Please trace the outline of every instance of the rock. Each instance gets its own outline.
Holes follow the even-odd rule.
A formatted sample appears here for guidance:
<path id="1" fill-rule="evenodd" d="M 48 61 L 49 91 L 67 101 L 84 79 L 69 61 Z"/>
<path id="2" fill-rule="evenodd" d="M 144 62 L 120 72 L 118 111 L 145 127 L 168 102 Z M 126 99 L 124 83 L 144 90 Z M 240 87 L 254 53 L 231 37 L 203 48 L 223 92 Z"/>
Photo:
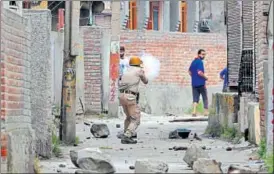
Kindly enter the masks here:
<path id="1" fill-rule="evenodd" d="M 216 162 L 216 160 L 214 160 L 206 158 L 198 158 L 200 159 L 196 159 L 198 160 L 194 162 L 193 166 L 193 170 L 197 173 L 222 173 L 222 171 L 220 167 L 220 163 Z"/>
<path id="2" fill-rule="evenodd" d="M 194 162 L 199 158 L 209 158 L 209 157 L 208 153 L 200 148 L 199 148 L 195 145 L 194 144 L 189 148 L 187 149 L 189 150 L 187 150 L 183 159 L 190 167 L 192 167 Z"/>
<path id="3" fill-rule="evenodd" d="M 65 164 L 61 164 L 60 163 L 59 167 L 63 168 L 67 166 Z"/>
<path id="4" fill-rule="evenodd" d="M 130 171 L 131 170 L 134 170 L 136 168 L 133 166 L 129 166 Z"/>
<path id="5" fill-rule="evenodd" d="M 75 174 L 89 174 L 93 173 L 93 171 L 87 170 L 83 170 L 79 169 L 81 170 L 77 170 L 76 169 Z"/>
<path id="6" fill-rule="evenodd" d="M 176 151 L 183 150 L 187 150 L 189 148 L 181 146 L 180 146 L 176 146 L 172 148 Z"/>
<path id="7" fill-rule="evenodd" d="M 121 127 L 120 124 L 116 124 L 116 128 L 120 128 Z"/>
<path id="8" fill-rule="evenodd" d="M 85 121 L 84 120 L 84 125 L 90 126 L 90 123 L 89 123 Z"/>
<path id="9" fill-rule="evenodd" d="M 84 148 L 86 149 L 82 149 L 78 151 L 72 150 L 70 152 L 70 157 L 73 164 L 78 168 L 80 168 L 78 161 L 81 158 L 93 157 L 96 152 L 100 154 L 102 153 L 100 149 L 98 148 Z"/>
<path id="10" fill-rule="evenodd" d="M 169 168 L 167 164 L 161 161 L 153 160 L 143 159 L 141 160 L 136 160 L 135 165 L 135 173 L 167 173 Z"/>
<path id="11" fill-rule="evenodd" d="M 90 139 L 92 137 L 86 137 L 86 139 Z"/>
<path id="12" fill-rule="evenodd" d="M 232 151 L 232 148 L 231 147 L 227 147 L 226 150 L 227 151 Z"/>
<path id="13" fill-rule="evenodd" d="M 228 173 L 257 173 L 255 171 L 251 171 L 253 170 L 249 167 L 238 165 L 232 165 L 234 164 L 230 165 L 228 169 Z"/>
<path id="14" fill-rule="evenodd" d="M 72 163 L 78 168 L 79 168 L 78 163 L 77 165 L 78 154 L 75 150 L 71 150 L 70 153 L 70 158 Z"/>
<path id="15" fill-rule="evenodd" d="M 94 137 L 99 138 L 107 138 L 109 136 L 110 132 L 106 124 L 93 124 L 91 127 L 90 131 Z"/>
<path id="16" fill-rule="evenodd" d="M 202 149 L 205 150 L 206 150 L 206 146 L 202 146 Z"/>
<path id="17" fill-rule="evenodd" d="M 77 167 L 90 172 L 88 173 L 115 173 L 116 170 L 111 162 L 108 157 L 107 157 L 97 148 L 88 148 L 78 151 L 78 158 L 76 164 L 80 167 Z"/>
<path id="18" fill-rule="evenodd" d="M 63 172 L 59 169 L 57 169 L 57 172 L 59 173 Z"/>

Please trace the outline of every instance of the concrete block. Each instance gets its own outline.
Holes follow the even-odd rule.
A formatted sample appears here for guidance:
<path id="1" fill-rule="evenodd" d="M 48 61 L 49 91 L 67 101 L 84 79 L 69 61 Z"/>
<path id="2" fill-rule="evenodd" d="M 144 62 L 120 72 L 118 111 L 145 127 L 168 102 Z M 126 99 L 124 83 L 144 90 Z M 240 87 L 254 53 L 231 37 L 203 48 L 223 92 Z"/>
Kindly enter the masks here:
<path id="1" fill-rule="evenodd" d="M 258 145 L 260 141 L 261 133 L 260 135 L 261 130 L 260 129 L 260 118 L 259 103 L 253 102 L 249 102 L 248 105 L 248 113 L 247 111 L 248 119 L 248 125 L 249 141 Z"/>
<path id="2" fill-rule="evenodd" d="M 240 130 L 243 134 L 245 130 L 248 129 L 248 121 L 247 110 L 248 106 L 247 99 L 246 97 L 241 97 L 240 100 L 240 108 L 238 116 L 238 120 L 240 125 Z"/>

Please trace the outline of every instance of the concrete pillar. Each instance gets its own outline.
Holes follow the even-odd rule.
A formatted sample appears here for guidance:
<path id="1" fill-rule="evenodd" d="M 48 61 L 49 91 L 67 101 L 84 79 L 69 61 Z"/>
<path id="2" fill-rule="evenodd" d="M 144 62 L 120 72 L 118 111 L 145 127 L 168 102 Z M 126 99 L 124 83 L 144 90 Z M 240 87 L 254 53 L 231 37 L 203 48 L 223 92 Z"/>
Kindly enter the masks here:
<path id="1" fill-rule="evenodd" d="M 144 27 L 145 22 L 146 6 L 146 1 L 136 1 L 137 9 L 137 28 L 138 30 L 142 30 Z"/>
<path id="2" fill-rule="evenodd" d="M 179 12 L 180 6 L 180 1 L 170 1 L 170 31 L 176 31 L 176 29 L 178 22 L 180 18 L 180 10 Z"/>
<path id="3" fill-rule="evenodd" d="M 163 8 L 162 13 L 163 19 L 161 23 L 161 27 L 160 27 L 162 31 L 170 31 L 170 19 L 171 21 L 170 14 L 170 1 L 162 1 L 163 5 L 162 3 L 162 10 Z"/>
<path id="4" fill-rule="evenodd" d="M 194 1 L 187 1 L 187 32 L 191 32 L 193 31 L 196 18 L 196 2 Z"/>

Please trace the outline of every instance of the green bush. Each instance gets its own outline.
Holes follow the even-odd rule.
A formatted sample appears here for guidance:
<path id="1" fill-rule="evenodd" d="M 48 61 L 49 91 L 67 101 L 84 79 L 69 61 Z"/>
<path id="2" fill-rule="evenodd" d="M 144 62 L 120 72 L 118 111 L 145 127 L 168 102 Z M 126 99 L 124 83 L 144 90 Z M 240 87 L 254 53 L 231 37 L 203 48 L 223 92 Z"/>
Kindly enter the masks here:
<path id="1" fill-rule="evenodd" d="M 267 157 L 265 159 L 265 164 L 268 170 L 268 173 L 273 174 L 274 170 L 273 172 L 273 162 L 274 164 L 273 157 L 274 159 L 273 154 L 269 154 L 271 155 L 267 155 Z"/>
<path id="2" fill-rule="evenodd" d="M 53 154 L 57 157 L 60 157 L 62 154 L 60 147 L 60 141 L 58 136 L 56 136 L 53 132 L 52 135 L 52 147 L 53 145 L 52 150 Z"/>
<path id="3" fill-rule="evenodd" d="M 204 107 L 202 102 L 199 102 L 197 106 L 197 111 L 196 109 L 197 113 L 198 114 L 203 114 L 204 112 Z M 189 108 L 188 108 L 185 113 L 188 114 L 192 114 L 193 110 L 193 106 Z"/>
<path id="4" fill-rule="evenodd" d="M 265 159 L 266 157 L 266 149 L 267 151 L 266 146 L 266 139 L 264 138 L 260 141 L 259 145 L 258 154 L 260 158 Z"/>

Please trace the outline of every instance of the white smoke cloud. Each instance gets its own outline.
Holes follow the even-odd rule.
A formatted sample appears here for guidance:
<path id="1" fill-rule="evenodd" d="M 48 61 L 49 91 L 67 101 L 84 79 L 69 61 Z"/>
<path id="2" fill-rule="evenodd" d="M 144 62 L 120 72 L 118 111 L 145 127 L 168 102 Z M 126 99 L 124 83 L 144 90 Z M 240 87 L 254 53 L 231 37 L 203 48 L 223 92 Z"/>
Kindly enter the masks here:
<path id="1" fill-rule="evenodd" d="M 143 65 L 145 73 L 148 79 L 151 81 L 155 79 L 159 76 L 160 70 L 160 61 L 156 58 L 153 56 L 149 54 L 144 53 L 141 57 L 142 62 L 143 60 Z"/>

